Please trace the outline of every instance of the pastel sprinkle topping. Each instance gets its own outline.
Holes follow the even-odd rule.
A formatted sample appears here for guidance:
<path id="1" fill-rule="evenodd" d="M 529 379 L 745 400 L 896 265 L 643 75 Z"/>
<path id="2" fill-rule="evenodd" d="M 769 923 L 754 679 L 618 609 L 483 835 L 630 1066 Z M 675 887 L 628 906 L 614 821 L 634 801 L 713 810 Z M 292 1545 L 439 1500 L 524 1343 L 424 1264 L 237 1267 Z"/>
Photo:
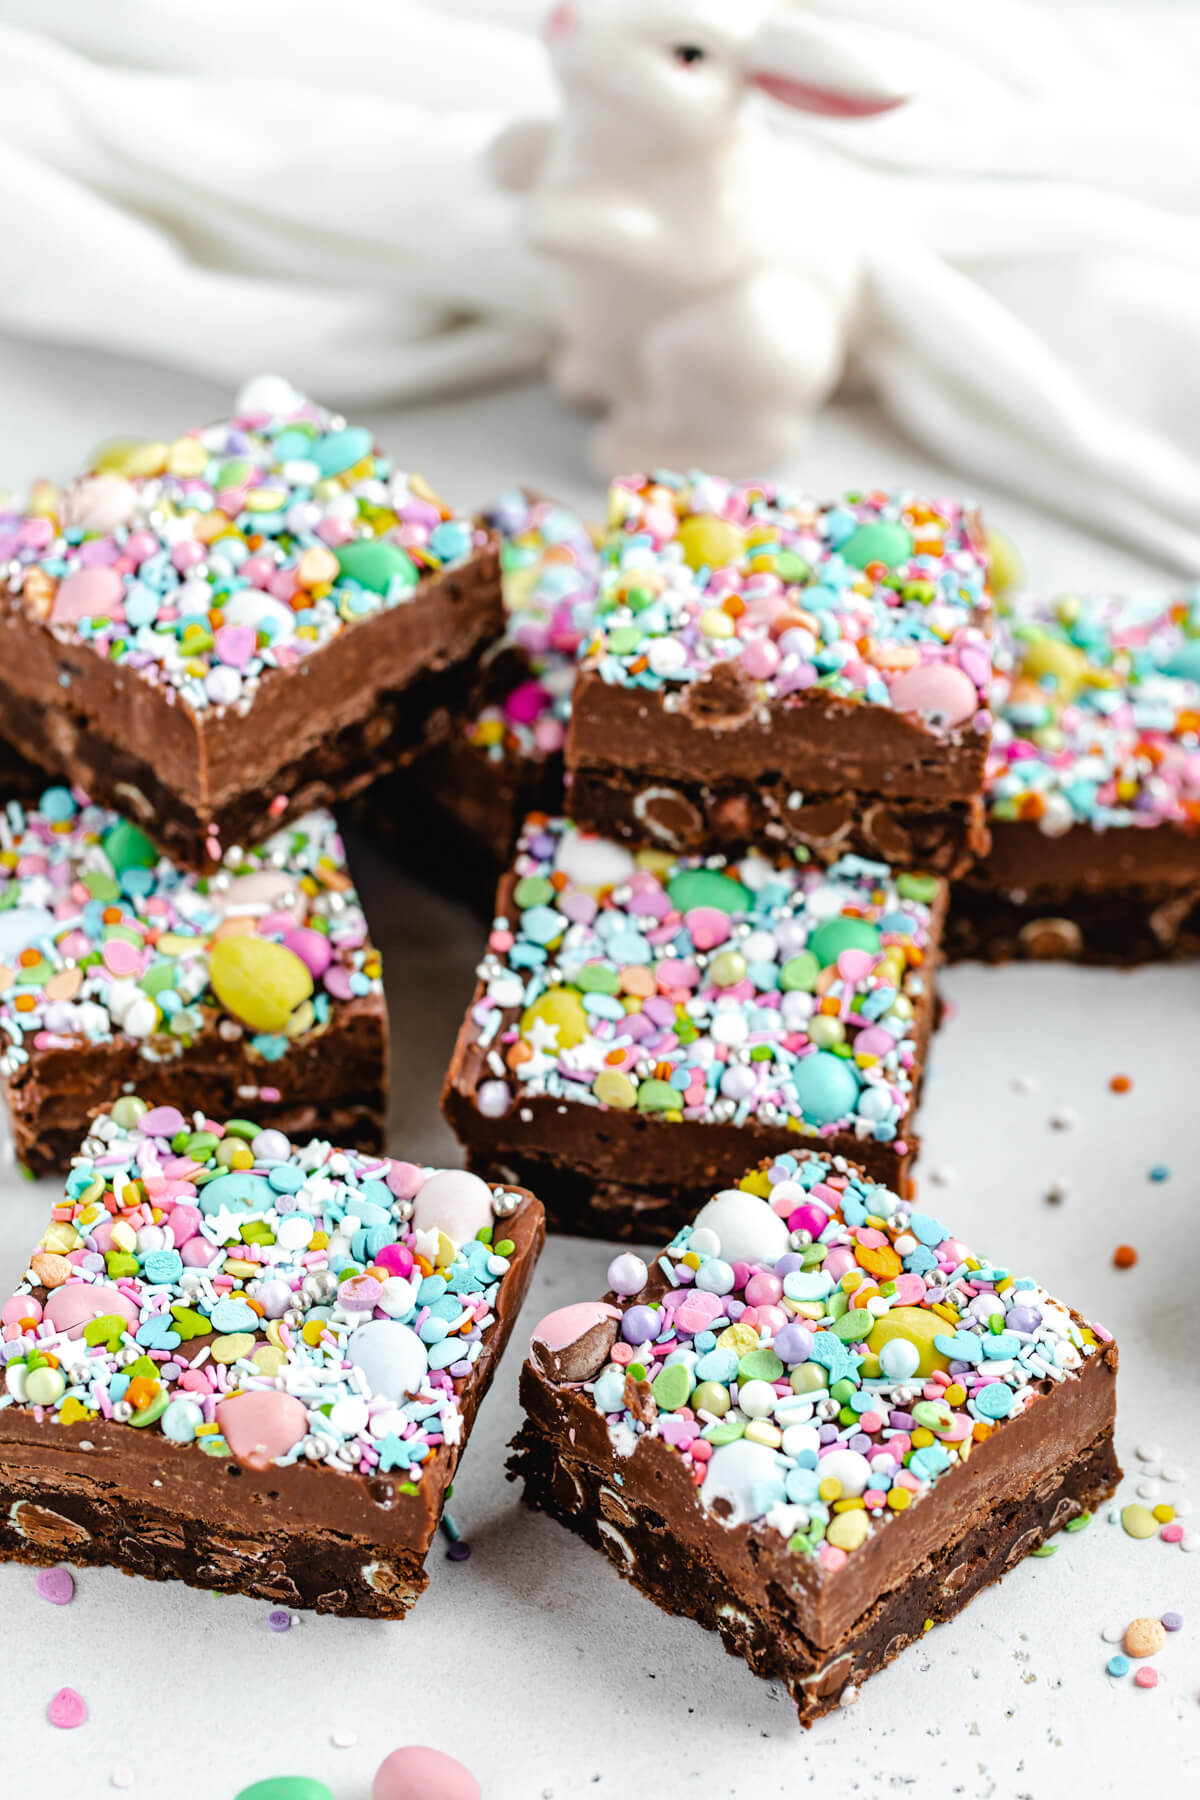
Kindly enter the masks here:
<path id="1" fill-rule="evenodd" d="M 438 1171 L 313 1143 L 302 1146 L 249 1120 L 215 1121 L 126 1095 L 95 1120 L 23 1280 L 0 1314 L 4 1385 L 0 1407 L 26 1406 L 62 1426 L 109 1422 L 158 1431 L 172 1444 L 260 1469 L 308 1460 L 358 1475 L 398 1473 L 411 1483 L 440 1445 L 462 1442 L 460 1392 L 486 1349 L 513 1243 L 493 1240 L 493 1221 L 515 1211 L 520 1198 L 461 1171 Z"/>
<path id="2" fill-rule="evenodd" d="M 586 648 L 585 664 L 609 683 L 671 691 L 732 663 L 757 697 L 770 702 L 815 692 L 919 715 L 935 730 L 986 729 L 991 672 L 986 549 L 975 512 L 953 503 L 871 492 L 826 507 L 764 483 L 734 483 L 709 475 L 679 476 L 658 472 L 613 484 L 595 633 Z"/>
<path id="3" fill-rule="evenodd" d="M 515 490 L 502 496 L 488 515 L 488 523 L 500 533 L 503 595 L 507 630 L 486 686 L 505 690 L 468 720 L 468 741 L 494 762 L 506 757 L 543 758 L 562 751 L 576 673 L 577 652 L 591 625 L 599 573 L 599 555 L 584 522 L 568 508 Z"/>
<path id="4" fill-rule="evenodd" d="M 631 850 L 581 832 L 569 821 L 532 819 L 520 839 L 509 911 L 496 919 L 479 975 L 484 989 L 471 1017 L 489 1056 L 476 1103 L 487 1116 L 500 1116 L 520 1096 L 542 1094 L 665 1118 L 782 1124 L 808 1137 L 851 1131 L 857 1138 L 902 1144 L 929 995 L 925 969 L 941 882 L 849 856 L 825 870 L 753 853 L 731 861 Z"/>
<path id="5" fill-rule="evenodd" d="M 382 993 L 381 965 L 348 873 L 336 822 L 328 812 L 312 813 L 249 851 L 231 847 L 219 872 L 206 877 L 182 869 L 158 853 L 137 827 L 74 790 L 52 786 L 31 810 L 12 802 L 0 814 L 0 1072 L 8 1076 L 29 1060 L 30 1052 L 135 1037 L 169 1063 L 207 1032 L 246 1039 L 250 1053 L 266 1065 L 282 1060 L 292 1045 L 324 1031 L 339 1004 Z"/>
<path id="6" fill-rule="evenodd" d="M 625 1252 L 610 1269 L 611 1295 L 620 1313 L 605 1360 L 583 1384 L 622 1456 L 648 1434 L 678 1453 L 712 1518 L 728 1526 L 762 1522 L 831 1573 L 896 1514 L 906 1511 L 991 1435 L 1077 1371 L 1111 1337 L 1101 1326 L 1088 1326 L 1033 1282 L 974 1254 L 936 1219 L 870 1180 L 844 1160 L 813 1151 L 778 1156 L 711 1200 L 650 1268 Z"/>
<path id="7" fill-rule="evenodd" d="M 371 433 L 315 405 L 279 377 L 263 376 L 241 389 L 232 418 L 162 443 L 122 441 L 98 453 L 91 467 L 60 494 L 41 485 L 28 513 L 0 512 L 0 583 L 62 641 L 83 644 L 155 685 L 170 686 L 196 712 L 248 702 L 272 669 L 292 666 L 360 619 L 408 601 L 425 576 L 464 561 L 477 544 L 476 526 L 454 514 L 420 476 L 401 471 L 375 449 Z"/>
<path id="8" fill-rule="evenodd" d="M 1045 835 L 1059 835 L 1078 823 L 1094 829 L 1200 824 L 1200 589 L 1168 602 L 1154 595 L 1107 598 L 1066 596 L 1048 604 L 1030 602 L 997 621 L 995 721 L 988 772 L 990 811 L 997 821 L 1034 821 Z"/>

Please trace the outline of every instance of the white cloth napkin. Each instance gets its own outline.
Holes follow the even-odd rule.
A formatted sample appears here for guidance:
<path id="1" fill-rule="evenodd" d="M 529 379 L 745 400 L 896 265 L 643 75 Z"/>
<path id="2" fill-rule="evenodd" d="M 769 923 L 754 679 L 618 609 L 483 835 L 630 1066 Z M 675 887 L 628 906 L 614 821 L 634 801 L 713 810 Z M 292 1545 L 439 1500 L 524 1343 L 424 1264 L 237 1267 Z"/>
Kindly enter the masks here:
<path id="1" fill-rule="evenodd" d="M 334 402 L 421 396 L 534 367 L 544 352 L 543 282 L 517 238 L 512 202 L 489 188 L 481 152 L 511 118 L 553 109 L 554 92 L 532 27 L 544 8 L 538 0 L 195 0 L 0 0 L 0 333 L 133 352 L 236 383 L 251 369 L 271 365 Z M 807 184 L 821 182 L 861 229 L 871 278 L 857 363 L 903 430 L 967 472 L 1031 497 L 1193 573 L 1200 573 L 1200 134 L 1191 83 L 1200 64 L 1200 10 L 1166 0 L 1054 0 L 818 0 L 826 8 L 907 33 L 917 53 L 923 90 L 909 107 L 865 125 L 779 119 L 780 156 L 792 159 L 798 210 Z"/>

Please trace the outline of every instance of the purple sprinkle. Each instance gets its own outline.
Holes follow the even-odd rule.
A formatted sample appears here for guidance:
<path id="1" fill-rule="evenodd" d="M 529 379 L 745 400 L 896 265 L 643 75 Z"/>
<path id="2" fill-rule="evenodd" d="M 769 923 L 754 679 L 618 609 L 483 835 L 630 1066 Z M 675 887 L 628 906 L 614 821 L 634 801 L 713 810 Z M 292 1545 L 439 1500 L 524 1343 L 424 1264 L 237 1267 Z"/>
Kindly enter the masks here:
<path id="1" fill-rule="evenodd" d="M 1180 1613 L 1172 1611 L 1163 1614 L 1160 1619 L 1165 1630 L 1172 1632 L 1180 1630 L 1183 1625 L 1183 1617 Z"/>
<path id="2" fill-rule="evenodd" d="M 446 1552 L 448 1560 L 455 1562 L 462 1562 L 470 1558 L 471 1552 L 471 1545 L 465 1541 L 459 1541 L 451 1544 Z"/>
<path id="3" fill-rule="evenodd" d="M 36 1589 L 41 1597 L 55 1605 L 66 1605 L 73 1599 L 75 1592 L 74 1580 L 70 1571 L 61 1565 L 38 1570 L 35 1580 Z"/>
<path id="4" fill-rule="evenodd" d="M 274 1609 L 268 1614 L 267 1623 L 269 1628 L 275 1632 L 282 1632 L 290 1629 L 292 1622 L 290 1613 L 284 1609 Z"/>

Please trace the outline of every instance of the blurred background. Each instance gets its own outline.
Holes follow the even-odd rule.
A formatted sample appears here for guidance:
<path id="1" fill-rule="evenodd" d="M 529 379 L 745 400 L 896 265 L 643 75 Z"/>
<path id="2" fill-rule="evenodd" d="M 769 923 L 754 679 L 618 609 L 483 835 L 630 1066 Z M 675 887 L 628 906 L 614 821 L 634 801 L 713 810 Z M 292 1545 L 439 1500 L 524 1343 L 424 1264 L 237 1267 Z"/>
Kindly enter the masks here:
<path id="1" fill-rule="evenodd" d="M 1 483 L 18 490 L 36 472 L 62 476 L 64 413 L 80 420 L 72 462 L 90 447 L 89 431 L 138 427 L 139 397 L 157 389 L 217 415 L 248 371 L 276 367 L 329 403 L 371 410 L 525 382 L 535 393 L 562 327 L 561 258 L 530 247 L 529 195 L 499 188 L 491 148 L 516 122 L 554 121 L 564 100 L 542 40 L 544 0 L 256 0 L 208 0 L 203 10 L 174 0 L 0 0 L 0 305 Z M 1200 11 L 1183 0 L 816 0 L 813 5 L 723 0 L 581 0 L 570 12 L 706 42 L 765 14 L 822 20 L 905 96 L 905 104 L 874 118 L 829 118 L 755 98 L 741 108 L 768 147 L 739 192 L 735 213 L 761 202 L 768 224 L 753 254 L 820 286 L 833 240 L 856 291 L 835 307 L 839 354 L 829 386 L 967 480 L 1007 490 L 1165 566 L 1200 574 L 1200 167 L 1193 86 L 1200 59 Z M 605 470 L 603 442 L 564 411 L 554 450 L 569 483 Z M 675 208 L 670 280 L 687 289 L 705 250 L 688 205 Z M 783 443 L 820 446 L 829 430 L 822 380 L 787 419 Z M 608 140 L 637 140 L 643 96 L 631 80 L 608 115 Z M 572 267 L 586 285 L 611 278 L 601 253 Z M 145 360 L 145 377 L 108 358 Z M 611 168 L 577 185 L 613 184 Z"/>

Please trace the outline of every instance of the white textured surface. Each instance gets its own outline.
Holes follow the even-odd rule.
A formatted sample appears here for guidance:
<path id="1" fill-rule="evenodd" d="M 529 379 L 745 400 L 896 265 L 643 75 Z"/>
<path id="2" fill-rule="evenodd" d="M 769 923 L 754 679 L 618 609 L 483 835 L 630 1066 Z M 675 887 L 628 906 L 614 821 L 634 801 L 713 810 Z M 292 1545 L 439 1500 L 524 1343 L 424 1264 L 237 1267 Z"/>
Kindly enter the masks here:
<path id="1" fill-rule="evenodd" d="M 286 1635 L 269 1632 L 266 1605 L 84 1569 L 72 1605 L 57 1609 L 36 1596 L 32 1569 L 0 1566 L 0 1794 L 99 1800 L 122 1764 L 135 1774 L 134 1800 L 228 1800 L 250 1780 L 287 1772 L 320 1776 L 339 1800 L 367 1800 L 372 1773 L 390 1748 L 425 1741 L 460 1757 L 482 1782 L 485 1800 L 569 1800 L 630 1794 L 766 1800 L 823 1791 L 854 1800 L 914 1792 L 980 1800 L 1052 1800 L 1085 1787 L 1091 1796 L 1192 1792 L 1200 1765 L 1200 1559 L 1155 1541 L 1136 1543 L 1102 1519 L 1014 1573 L 869 1685 L 857 1706 L 799 1734 L 786 1695 L 724 1654 L 716 1638 L 662 1614 L 553 1522 L 526 1514 L 501 1476 L 505 1444 L 517 1426 L 517 1356 L 529 1326 L 554 1306 L 603 1291 L 605 1248 L 558 1240 L 545 1253 L 522 1326 L 466 1455 L 452 1509 L 475 1554 L 460 1566 L 433 1550 L 430 1591 L 403 1626 L 309 1618 Z M 971 1243 L 1041 1281 L 1114 1330 L 1122 1346 L 1119 1434 L 1127 1500 L 1135 1497 L 1135 1444 L 1156 1443 L 1190 1478 L 1172 1490 L 1200 1501 L 1200 1397 L 1195 1069 L 1200 1017 L 1200 967 L 1117 972 L 960 968 L 945 981 L 956 1012 L 939 1037 L 924 1113 L 923 1203 Z M 351 845 L 377 939 L 385 950 L 395 1049 L 392 1150 L 409 1157 L 454 1160 L 454 1147 L 435 1110 L 438 1087 L 477 951 L 478 927 Z M 6 382 L 0 425 L 0 484 L 65 474 L 97 439 L 119 428 L 163 432 L 223 412 L 227 396 L 174 375 L 84 358 L 30 352 Z M 532 388 L 371 420 L 400 459 L 409 456 L 458 501 L 482 502 L 511 480 L 527 480 L 595 510 L 600 499 L 584 472 L 581 428 Z M 843 483 L 954 482 L 861 411 L 846 407 L 828 416 L 791 472 L 823 493 Z M 991 512 L 1021 543 L 1035 583 L 1047 587 L 1155 580 L 1155 571 L 999 497 Z M 1106 1677 L 1102 1629 L 1173 1608 L 1186 1620 L 1156 1661 L 1161 1685 L 1148 1693 Z M 0 1285 L 7 1292 L 40 1228 L 52 1188 L 19 1184 L 9 1162 L 0 1172 Z M 63 1684 L 79 1689 L 91 1710 L 83 1729 L 58 1733 L 44 1720 L 47 1700 Z M 1114 1271 L 1111 1250 L 1125 1240 L 1141 1252 L 1133 1272 Z M 1134 1091 L 1118 1098 L 1106 1084 L 1118 1070 L 1134 1077 Z M 1146 1171 L 1169 1163 L 1171 1180 L 1152 1186 Z M 1044 1199 L 1056 1180 L 1070 1187 L 1059 1206 Z"/>

